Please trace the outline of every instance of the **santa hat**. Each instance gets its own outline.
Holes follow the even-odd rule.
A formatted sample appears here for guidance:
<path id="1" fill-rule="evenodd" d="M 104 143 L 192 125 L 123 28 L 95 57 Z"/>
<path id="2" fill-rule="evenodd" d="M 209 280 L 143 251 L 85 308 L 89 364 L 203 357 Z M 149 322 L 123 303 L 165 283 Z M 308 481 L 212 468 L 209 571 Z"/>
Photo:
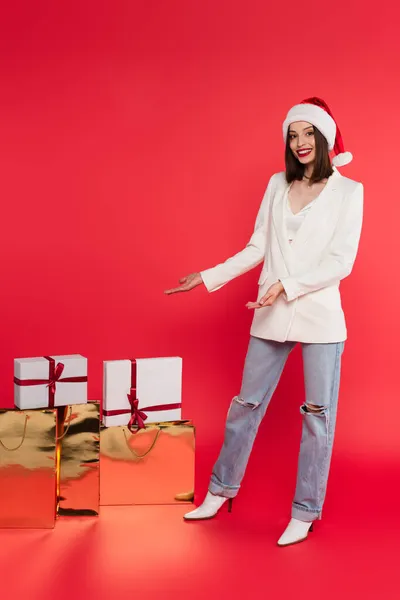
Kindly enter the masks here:
<path id="1" fill-rule="evenodd" d="M 331 162 L 335 166 L 343 166 L 351 162 L 353 155 L 349 152 L 345 152 L 343 141 L 340 131 L 327 104 L 322 99 L 315 97 L 304 99 L 300 104 L 291 107 L 283 124 L 283 135 L 285 143 L 288 135 L 287 134 L 290 124 L 299 121 L 305 121 L 311 123 L 323 134 L 327 141 L 329 151 L 334 150 L 336 155 Z"/>

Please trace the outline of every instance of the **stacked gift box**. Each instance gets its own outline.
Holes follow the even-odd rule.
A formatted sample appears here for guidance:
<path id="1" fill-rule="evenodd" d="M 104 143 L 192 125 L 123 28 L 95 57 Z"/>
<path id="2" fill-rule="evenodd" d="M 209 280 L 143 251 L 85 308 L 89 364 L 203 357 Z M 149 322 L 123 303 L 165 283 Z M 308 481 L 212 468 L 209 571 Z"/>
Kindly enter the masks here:
<path id="1" fill-rule="evenodd" d="M 100 425 L 100 403 L 87 401 L 87 359 L 80 355 L 68 355 L 18 359 L 14 361 L 15 410 L 0 409 L 0 477 L 2 488 L 0 499 L 0 527 L 54 527 L 57 515 L 78 515 L 97 516 L 101 505 L 164 504 L 193 500 L 194 483 L 194 428 L 192 423 L 181 419 L 182 360 L 178 357 L 104 361 L 103 423 Z"/>

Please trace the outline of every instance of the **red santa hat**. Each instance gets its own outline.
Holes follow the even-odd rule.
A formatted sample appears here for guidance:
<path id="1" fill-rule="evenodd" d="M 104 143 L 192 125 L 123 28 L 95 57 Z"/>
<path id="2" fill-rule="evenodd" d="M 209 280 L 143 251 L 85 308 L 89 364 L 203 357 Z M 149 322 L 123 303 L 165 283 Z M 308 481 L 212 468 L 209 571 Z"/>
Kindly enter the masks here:
<path id="1" fill-rule="evenodd" d="M 327 139 L 329 151 L 334 150 L 336 155 L 332 160 L 333 166 L 343 166 L 351 162 L 353 155 L 349 152 L 345 152 L 343 141 L 340 131 L 327 104 L 322 99 L 315 97 L 304 99 L 300 104 L 291 107 L 283 124 L 283 137 L 286 144 L 287 134 L 290 124 L 299 121 L 305 121 L 310 123 L 316 127 L 324 136 Z"/>

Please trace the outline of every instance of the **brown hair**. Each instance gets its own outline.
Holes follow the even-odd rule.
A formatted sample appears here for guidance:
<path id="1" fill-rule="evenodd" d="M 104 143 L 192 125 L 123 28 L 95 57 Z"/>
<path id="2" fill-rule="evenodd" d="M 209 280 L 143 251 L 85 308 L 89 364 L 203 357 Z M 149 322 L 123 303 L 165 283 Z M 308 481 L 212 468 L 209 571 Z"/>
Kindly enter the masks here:
<path id="1" fill-rule="evenodd" d="M 318 182 L 331 176 L 333 171 L 329 155 L 327 140 L 319 130 L 314 126 L 315 149 L 316 155 L 312 174 L 310 178 L 310 183 Z M 305 166 L 302 165 L 294 155 L 290 147 L 290 143 L 289 134 L 290 128 L 288 128 L 285 151 L 286 177 L 286 181 L 290 183 L 295 180 L 300 180 L 304 177 Z"/>

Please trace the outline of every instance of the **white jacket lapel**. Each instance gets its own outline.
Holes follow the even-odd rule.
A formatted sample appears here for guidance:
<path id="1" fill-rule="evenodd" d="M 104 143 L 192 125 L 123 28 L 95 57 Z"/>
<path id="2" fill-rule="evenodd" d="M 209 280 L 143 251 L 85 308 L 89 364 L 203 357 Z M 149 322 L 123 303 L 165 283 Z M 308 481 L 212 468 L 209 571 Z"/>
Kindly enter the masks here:
<path id="1" fill-rule="evenodd" d="M 292 249 L 289 243 L 287 230 L 285 222 L 285 203 L 289 186 L 285 181 L 282 186 L 276 193 L 272 211 L 273 222 L 279 245 L 286 268 L 289 274 L 291 274 L 292 266 Z"/>

